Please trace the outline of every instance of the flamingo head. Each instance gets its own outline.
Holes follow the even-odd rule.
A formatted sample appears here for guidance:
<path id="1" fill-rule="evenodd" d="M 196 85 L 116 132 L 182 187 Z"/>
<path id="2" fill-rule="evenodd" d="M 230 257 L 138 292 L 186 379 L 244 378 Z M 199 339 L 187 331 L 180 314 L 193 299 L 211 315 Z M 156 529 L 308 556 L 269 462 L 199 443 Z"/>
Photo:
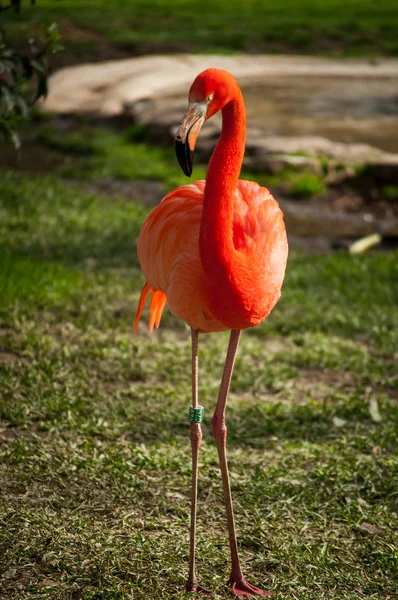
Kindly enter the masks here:
<path id="1" fill-rule="evenodd" d="M 189 103 L 188 108 L 176 133 L 175 139 L 177 159 L 185 175 L 189 177 L 192 173 L 193 161 L 193 155 L 197 139 L 203 123 L 220 110 L 231 101 L 239 88 L 235 79 L 229 72 L 218 69 L 211 68 L 204 71 L 197 76 L 192 85 L 189 92 Z"/>

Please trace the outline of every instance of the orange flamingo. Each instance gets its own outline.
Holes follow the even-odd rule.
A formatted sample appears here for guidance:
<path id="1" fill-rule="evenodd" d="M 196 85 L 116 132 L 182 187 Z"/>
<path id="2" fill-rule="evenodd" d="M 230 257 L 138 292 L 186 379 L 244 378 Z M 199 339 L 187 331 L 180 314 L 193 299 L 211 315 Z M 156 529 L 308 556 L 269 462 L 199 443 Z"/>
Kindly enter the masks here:
<path id="1" fill-rule="evenodd" d="M 216 69 L 208 69 L 197 76 L 190 89 L 188 109 L 176 134 L 176 154 L 181 167 L 187 176 L 191 176 L 195 144 L 203 123 L 217 112 L 222 109 L 222 133 L 208 165 L 206 180 L 180 187 L 169 193 L 145 220 L 138 241 L 138 255 L 146 281 L 140 297 L 135 323 L 135 332 L 149 291 L 151 295 L 149 328 L 158 327 L 166 301 L 172 313 L 180 317 L 191 327 L 192 345 L 192 405 L 190 411 L 190 435 L 192 450 L 192 489 L 189 574 L 185 590 L 211 593 L 198 586 L 195 570 L 195 542 L 198 475 L 198 454 L 202 436 L 200 421 L 203 408 L 198 405 L 198 334 L 227 330 L 231 332 L 223 376 L 212 422 L 214 437 L 218 452 L 227 516 L 232 567 L 229 584 L 236 595 L 244 597 L 265 596 L 269 594 L 248 583 L 243 575 L 238 554 L 226 451 L 227 430 L 225 420 L 226 403 L 241 330 L 258 325 L 266 318 L 280 297 L 287 259 L 288 247 L 282 211 L 268 190 L 251 181 L 238 180 L 245 148 L 246 116 L 242 93 L 234 77 L 228 72 Z"/>

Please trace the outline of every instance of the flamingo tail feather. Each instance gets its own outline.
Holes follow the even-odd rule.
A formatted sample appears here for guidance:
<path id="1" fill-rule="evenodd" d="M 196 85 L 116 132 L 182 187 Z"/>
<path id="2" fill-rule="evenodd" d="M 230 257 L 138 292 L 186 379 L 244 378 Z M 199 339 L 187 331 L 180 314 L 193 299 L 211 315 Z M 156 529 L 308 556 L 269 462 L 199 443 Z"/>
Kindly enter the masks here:
<path id="1" fill-rule="evenodd" d="M 163 311 L 166 304 L 166 296 L 161 290 L 154 290 L 146 282 L 141 292 L 134 323 L 134 333 L 138 333 L 138 324 L 145 305 L 148 293 L 149 291 L 151 294 L 151 299 L 149 313 L 149 331 L 152 333 L 154 326 L 159 327 L 160 322 Z"/>

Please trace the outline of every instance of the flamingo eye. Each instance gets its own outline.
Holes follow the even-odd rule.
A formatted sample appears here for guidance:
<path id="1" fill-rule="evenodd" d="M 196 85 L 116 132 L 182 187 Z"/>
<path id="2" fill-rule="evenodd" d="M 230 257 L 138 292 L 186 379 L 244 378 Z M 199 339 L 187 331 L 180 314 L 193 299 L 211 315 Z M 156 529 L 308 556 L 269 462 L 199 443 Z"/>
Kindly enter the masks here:
<path id="1" fill-rule="evenodd" d="M 209 104 L 210 104 L 214 97 L 214 93 L 209 94 L 206 98 L 206 103 Z"/>

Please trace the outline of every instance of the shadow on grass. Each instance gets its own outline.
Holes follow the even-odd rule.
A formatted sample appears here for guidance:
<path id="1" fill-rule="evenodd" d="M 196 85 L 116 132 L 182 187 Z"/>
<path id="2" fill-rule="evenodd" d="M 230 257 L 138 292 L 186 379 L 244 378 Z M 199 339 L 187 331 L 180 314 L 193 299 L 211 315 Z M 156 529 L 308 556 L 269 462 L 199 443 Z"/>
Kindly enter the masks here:
<path id="1" fill-rule="evenodd" d="M 227 409 L 226 421 L 228 430 L 228 446 L 235 448 L 249 447 L 255 449 L 265 449 L 273 446 L 276 440 L 288 441 L 293 443 L 328 444 L 349 434 L 362 436 L 363 446 L 371 450 L 371 444 L 382 440 L 385 448 L 396 448 L 398 441 L 398 407 L 391 405 L 384 407 L 389 409 L 390 419 L 388 423 L 381 425 L 373 422 L 369 414 L 368 403 L 359 396 L 354 402 L 347 399 L 332 407 L 323 407 L 312 403 L 296 406 L 277 404 L 268 404 Z M 147 415 L 137 415 L 129 432 L 129 438 L 136 442 L 157 443 L 178 438 L 182 440 L 189 440 L 189 427 L 182 411 L 171 408 L 166 417 L 151 420 Z M 208 443 L 214 443 L 211 422 L 213 406 L 206 406 L 208 415 L 204 420 L 204 435 Z M 333 420 L 337 414 L 344 417 L 345 424 L 342 428 L 334 425 Z"/>
<path id="2" fill-rule="evenodd" d="M 226 420 L 228 431 L 228 438 L 227 445 L 234 448 L 247 447 L 263 449 L 272 445 L 274 439 L 296 441 L 307 441 L 311 443 L 329 442 L 340 435 L 340 430 L 331 427 L 331 419 L 328 415 L 322 416 L 313 414 L 309 407 L 305 412 L 300 408 L 290 410 L 288 414 L 271 417 L 259 417 L 258 411 L 249 408 L 239 416 L 227 414 Z M 150 442 L 154 443 L 177 439 L 189 441 L 189 426 L 186 421 L 176 422 L 173 418 L 154 422 L 137 417 L 130 431 L 129 438 L 136 443 Z M 207 442 L 214 444 L 211 422 L 211 418 L 206 418 L 203 424 L 203 431 Z"/>

